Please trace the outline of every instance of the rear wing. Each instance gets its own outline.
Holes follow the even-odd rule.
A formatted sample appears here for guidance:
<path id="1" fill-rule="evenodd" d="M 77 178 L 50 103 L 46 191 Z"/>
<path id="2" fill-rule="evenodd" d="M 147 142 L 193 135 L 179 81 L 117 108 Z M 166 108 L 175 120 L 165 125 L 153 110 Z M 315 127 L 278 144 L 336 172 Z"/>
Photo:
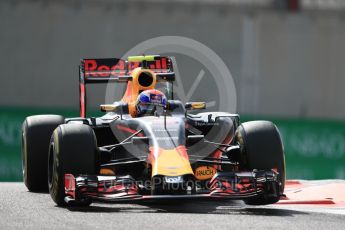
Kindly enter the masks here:
<path id="1" fill-rule="evenodd" d="M 125 60 L 116 58 L 94 59 L 82 59 L 79 68 L 79 79 L 80 101 L 80 117 L 86 117 L 86 85 L 92 83 L 126 82 L 133 80 L 131 74 L 135 68 L 140 67 L 147 69 L 149 69 L 155 73 L 157 77 L 157 81 L 175 81 L 175 75 L 173 71 L 173 63 L 171 58 L 166 56 L 154 55 L 148 56 L 134 56 L 128 57 L 128 60 Z"/>

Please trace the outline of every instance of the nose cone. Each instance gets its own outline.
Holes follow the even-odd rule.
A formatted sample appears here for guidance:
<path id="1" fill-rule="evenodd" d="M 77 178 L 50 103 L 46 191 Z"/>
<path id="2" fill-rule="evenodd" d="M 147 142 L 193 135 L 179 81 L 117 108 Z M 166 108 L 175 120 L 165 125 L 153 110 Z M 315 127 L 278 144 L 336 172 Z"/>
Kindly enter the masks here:
<path id="1" fill-rule="evenodd" d="M 193 175 L 193 171 L 190 164 L 188 154 L 187 154 L 185 146 L 180 146 L 174 149 L 160 149 L 159 153 L 151 158 L 152 170 L 152 177 L 153 177 L 157 175 L 170 176 L 180 176 L 184 175 L 189 174 Z"/>

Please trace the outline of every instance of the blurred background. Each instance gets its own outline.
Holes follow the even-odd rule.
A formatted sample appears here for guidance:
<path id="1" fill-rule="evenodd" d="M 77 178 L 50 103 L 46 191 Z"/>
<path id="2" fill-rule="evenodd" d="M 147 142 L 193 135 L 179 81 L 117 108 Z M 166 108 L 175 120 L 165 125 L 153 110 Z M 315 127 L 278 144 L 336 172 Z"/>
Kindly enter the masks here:
<path id="1" fill-rule="evenodd" d="M 345 31 L 345 1 L 341 0 L 146 0 L 139 1 L 129 0 L 117 1 L 107 0 L 0 0 L 0 181 L 21 181 L 20 131 L 22 123 L 26 116 L 43 113 L 55 113 L 71 117 L 78 116 L 79 111 L 78 98 L 78 66 L 81 58 L 92 57 L 121 57 L 132 47 L 145 40 L 159 36 L 182 36 L 196 40 L 206 45 L 220 56 L 231 71 L 237 89 L 237 111 L 241 116 L 242 121 L 258 119 L 266 119 L 274 121 L 281 131 L 285 147 L 287 170 L 287 177 L 295 179 L 317 179 L 336 178 L 345 179 Z M 99 98 L 105 98 L 102 89 L 97 89 L 95 94 Z M 192 63 L 188 69 L 193 70 Z"/>

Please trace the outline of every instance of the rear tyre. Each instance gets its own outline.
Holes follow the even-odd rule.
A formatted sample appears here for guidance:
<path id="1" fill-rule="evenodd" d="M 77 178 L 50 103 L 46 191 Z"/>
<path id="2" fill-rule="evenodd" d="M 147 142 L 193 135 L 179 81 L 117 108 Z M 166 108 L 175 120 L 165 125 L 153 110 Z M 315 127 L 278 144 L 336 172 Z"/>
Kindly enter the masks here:
<path id="1" fill-rule="evenodd" d="M 236 132 L 236 139 L 240 146 L 241 156 L 240 164 L 247 170 L 259 169 L 257 170 L 268 170 L 275 169 L 279 172 L 278 180 L 281 184 L 279 193 L 283 195 L 285 184 L 285 159 L 282 141 L 278 129 L 272 122 L 266 121 L 252 121 L 243 123 L 239 126 Z M 245 204 L 256 205 L 262 205 L 275 203 L 279 200 L 279 196 L 277 197 L 263 195 L 258 197 L 255 197 L 245 200 Z"/>
<path id="2" fill-rule="evenodd" d="M 34 192 L 48 192 L 47 174 L 47 170 L 48 152 L 50 139 L 51 135 L 56 127 L 64 123 L 64 117 L 57 115 L 37 115 L 28 117 L 27 117 L 23 123 L 22 128 L 22 142 L 21 147 L 22 157 L 22 161 L 23 179 L 25 184 L 29 191 Z"/>
<path id="3" fill-rule="evenodd" d="M 96 139 L 93 129 L 89 125 L 73 124 L 64 124 L 56 128 L 52 135 L 49 149 L 48 168 L 48 181 L 50 194 L 55 203 L 59 206 L 63 206 L 67 205 L 64 200 L 65 196 L 64 179 L 64 174 L 72 174 L 77 177 L 80 174 L 97 174 L 98 172 L 99 157 Z M 83 206 L 89 205 L 91 202 L 87 200 L 82 201 L 84 202 L 74 203 L 74 205 Z"/>

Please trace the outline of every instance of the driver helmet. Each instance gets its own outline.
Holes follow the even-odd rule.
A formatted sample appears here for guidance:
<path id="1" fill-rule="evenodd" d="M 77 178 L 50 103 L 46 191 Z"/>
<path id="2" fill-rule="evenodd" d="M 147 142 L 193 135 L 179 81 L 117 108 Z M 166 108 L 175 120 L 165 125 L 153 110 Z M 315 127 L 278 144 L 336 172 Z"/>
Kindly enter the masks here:
<path id="1" fill-rule="evenodd" d="M 167 103 L 167 99 L 165 95 L 160 91 L 155 89 L 150 89 L 152 90 L 146 90 L 140 93 L 138 97 L 136 102 L 137 116 L 149 115 L 153 115 L 156 110 L 157 106 L 161 107 L 166 108 Z"/>

